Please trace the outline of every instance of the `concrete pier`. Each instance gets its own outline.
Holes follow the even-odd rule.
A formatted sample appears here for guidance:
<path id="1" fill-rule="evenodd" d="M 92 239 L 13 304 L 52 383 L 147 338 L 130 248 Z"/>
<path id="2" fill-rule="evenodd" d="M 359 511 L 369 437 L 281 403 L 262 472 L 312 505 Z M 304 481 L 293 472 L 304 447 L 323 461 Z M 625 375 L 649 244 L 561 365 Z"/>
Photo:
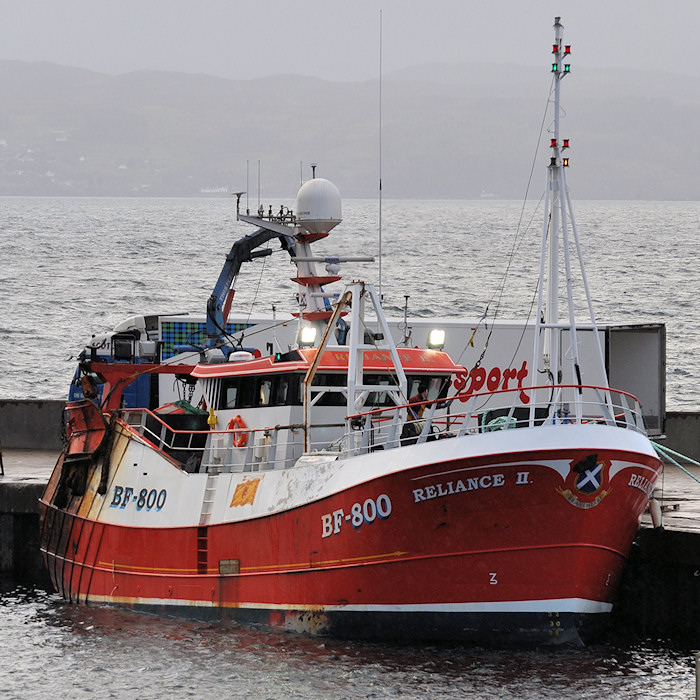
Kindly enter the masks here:
<path id="1" fill-rule="evenodd" d="M 54 400 L 0 400 L 0 449 L 60 450 L 62 446 L 61 432 L 62 428 L 62 418 L 65 402 Z"/>
<path id="2" fill-rule="evenodd" d="M 33 583 L 40 586 L 51 587 L 39 548 L 40 535 L 38 501 L 43 492 L 59 453 L 58 451 L 11 449 L 3 451 L 4 476 L 0 477 L 0 573 L 10 574 L 17 579 Z"/>

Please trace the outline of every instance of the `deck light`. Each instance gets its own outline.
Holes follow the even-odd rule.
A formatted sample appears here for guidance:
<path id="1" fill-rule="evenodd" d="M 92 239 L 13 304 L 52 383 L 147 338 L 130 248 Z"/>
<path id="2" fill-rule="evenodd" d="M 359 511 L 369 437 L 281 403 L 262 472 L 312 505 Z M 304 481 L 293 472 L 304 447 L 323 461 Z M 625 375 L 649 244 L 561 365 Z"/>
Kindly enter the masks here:
<path id="1" fill-rule="evenodd" d="M 569 163 L 569 159 L 567 158 L 563 158 L 563 162 L 562 163 L 563 167 L 568 167 Z"/>
<path id="2" fill-rule="evenodd" d="M 300 331 L 299 336 L 299 347 L 311 347 L 315 344 L 316 336 L 317 332 L 315 327 L 311 326 L 303 326 Z"/>
<path id="3" fill-rule="evenodd" d="M 445 329 L 432 329 L 429 333 L 428 338 L 427 347 L 431 349 L 443 350 L 445 343 Z"/>

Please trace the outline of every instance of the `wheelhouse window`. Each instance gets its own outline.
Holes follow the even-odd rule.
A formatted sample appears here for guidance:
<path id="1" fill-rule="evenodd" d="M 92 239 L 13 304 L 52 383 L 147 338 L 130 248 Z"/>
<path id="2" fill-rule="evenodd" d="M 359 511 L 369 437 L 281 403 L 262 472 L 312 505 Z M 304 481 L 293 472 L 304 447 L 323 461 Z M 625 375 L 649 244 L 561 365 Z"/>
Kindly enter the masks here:
<path id="1" fill-rule="evenodd" d="M 274 406 L 298 406 L 303 404 L 303 373 L 281 373 L 258 376 L 229 377 L 223 379 L 218 409 L 235 409 Z M 314 377 L 312 384 L 312 396 L 322 393 L 313 403 L 317 406 L 345 406 L 347 402 L 346 390 L 347 378 L 345 373 L 318 372 Z M 420 384 L 428 385 L 428 400 L 442 399 L 446 397 L 450 382 L 449 376 L 409 375 L 406 402 L 418 393 Z M 380 407 L 392 405 L 393 401 L 388 393 L 382 390 L 369 392 L 365 402 L 366 407 Z M 365 384 L 392 387 L 396 386 L 396 377 L 389 374 L 365 374 L 363 380 Z"/>
<path id="2" fill-rule="evenodd" d="M 258 397 L 257 405 L 262 406 L 270 405 L 274 380 L 273 378 L 262 378 L 259 383 Z"/>
<path id="3" fill-rule="evenodd" d="M 419 393 L 419 387 L 423 384 L 427 386 L 428 390 L 428 400 L 445 399 L 450 385 L 451 378 L 448 376 L 411 375 L 407 377 L 408 389 L 408 395 L 409 399 Z"/>
<path id="4" fill-rule="evenodd" d="M 296 374 L 276 374 L 257 377 L 235 377 L 223 379 L 219 409 L 233 409 L 272 406 L 301 405 L 301 398 L 298 387 L 301 383 L 301 376 Z"/>
<path id="5" fill-rule="evenodd" d="M 347 404 L 346 392 L 338 390 L 341 388 L 345 388 L 347 384 L 347 375 L 344 373 L 317 373 L 312 380 L 312 389 L 317 390 L 322 390 L 325 388 L 338 388 L 335 390 L 326 390 L 313 404 L 317 406 L 343 406 Z M 312 390 L 312 397 L 316 392 Z"/>
<path id="6" fill-rule="evenodd" d="M 239 387 L 239 382 L 232 385 L 224 386 L 222 390 L 221 399 L 219 408 L 225 409 L 230 408 L 237 408 L 237 399 Z"/>
<path id="7" fill-rule="evenodd" d="M 395 403 L 386 392 L 382 391 L 369 392 L 364 406 L 378 407 L 383 406 L 389 406 Z M 394 388 L 398 385 L 398 381 L 396 377 L 389 375 L 365 374 L 363 380 L 365 384 L 374 385 L 381 385 Z"/>

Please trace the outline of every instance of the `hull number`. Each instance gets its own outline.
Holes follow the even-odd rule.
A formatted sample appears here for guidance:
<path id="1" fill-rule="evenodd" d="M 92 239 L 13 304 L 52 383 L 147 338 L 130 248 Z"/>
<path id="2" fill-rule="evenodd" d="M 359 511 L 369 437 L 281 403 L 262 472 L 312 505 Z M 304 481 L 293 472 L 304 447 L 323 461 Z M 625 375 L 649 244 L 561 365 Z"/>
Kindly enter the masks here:
<path id="1" fill-rule="evenodd" d="M 344 523 L 350 523 L 355 530 L 359 529 L 363 524 L 371 524 L 378 519 L 382 520 L 388 518 L 392 509 L 391 501 L 388 495 L 382 494 L 375 499 L 368 499 L 361 503 L 354 503 L 347 515 L 342 508 L 321 516 L 322 524 L 322 537 L 325 538 L 340 533 Z"/>
<path id="2" fill-rule="evenodd" d="M 154 509 L 160 511 L 164 506 L 167 496 L 167 491 L 164 489 L 158 491 L 154 489 L 149 490 L 144 488 L 137 493 L 132 487 L 124 487 L 118 485 L 114 487 L 113 498 L 109 507 L 123 509 L 132 503 L 138 512 L 144 509 L 148 511 Z"/>

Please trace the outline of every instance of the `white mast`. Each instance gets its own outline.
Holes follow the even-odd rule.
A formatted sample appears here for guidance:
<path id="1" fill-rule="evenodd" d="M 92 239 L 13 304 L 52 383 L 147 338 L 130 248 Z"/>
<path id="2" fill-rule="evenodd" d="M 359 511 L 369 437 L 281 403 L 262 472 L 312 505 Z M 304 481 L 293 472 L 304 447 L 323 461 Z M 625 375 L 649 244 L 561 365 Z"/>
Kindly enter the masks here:
<path id="1" fill-rule="evenodd" d="M 537 324 L 535 340 L 535 367 L 539 368 L 540 344 L 542 338 L 542 370 L 547 373 L 549 382 L 557 385 L 561 380 L 562 355 L 562 332 L 569 329 L 570 349 L 565 353 L 571 357 L 573 382 L 581 386 L 583 380 L 579 362 L 577 328 L 575 316 L 569 227 L 573 233 L 577 256 L 591 320 L 602 375 L 607 386 L 604 359 L 584 266 L 581 249 L 572 209 L 565 171 L 569 161 L 562 153 L 569 145 L 569 140 L 560 138 L 560 82 L 570 71 L 570 65 L 563 62 L 569 58 L 571 47 L 563 44 L 563 26 L 560 21 L 560 17 L 556 17 L 552 67 L 554 83 L 554 111 L 553 136 L 550 141 L 551 155 L 548 169 L 541 256 Z M 560 322 L 559 308 L 560 296 L 559 277 L 563 252 L 568 322 Z M 580 420 L 582 411 L 581 401 L 582 389 L 578 390 L 574 410 L 576 417 Z M 533 375 L 533 385 L 539 383 L 536 371 Z M 546 273 L 546 302 L 544 286 Z"/>

